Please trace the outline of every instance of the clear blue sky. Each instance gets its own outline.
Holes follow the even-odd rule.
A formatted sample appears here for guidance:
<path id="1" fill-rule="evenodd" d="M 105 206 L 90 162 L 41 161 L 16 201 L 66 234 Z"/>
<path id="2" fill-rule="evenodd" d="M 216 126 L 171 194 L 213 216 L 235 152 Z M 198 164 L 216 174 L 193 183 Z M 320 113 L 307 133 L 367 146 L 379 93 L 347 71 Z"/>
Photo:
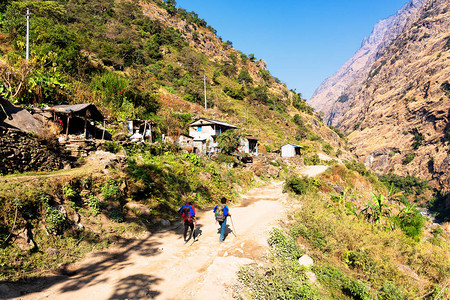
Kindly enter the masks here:
<path id="1" fill-rule="evenodd" d="M 231 40 L 234 48 L 246 54 L 254 53 L 256 58 L 265 60 L 272 75 L 277 77 L 291 89 L 295 89 L 308 99 L 323 80 L 330 76 L 358 50 L 364 37 L 369 36 L 374 26 L 379 20 L 384 19 L 396 13 L 409 0 L 299 0 L 277 1 L 261 0 L 257 1 L 219 0 L 177 0 L 177 7 L 181 7 L 189 11 L 194 11 L 210 25 L 217 30 L 223 41 Z"/>

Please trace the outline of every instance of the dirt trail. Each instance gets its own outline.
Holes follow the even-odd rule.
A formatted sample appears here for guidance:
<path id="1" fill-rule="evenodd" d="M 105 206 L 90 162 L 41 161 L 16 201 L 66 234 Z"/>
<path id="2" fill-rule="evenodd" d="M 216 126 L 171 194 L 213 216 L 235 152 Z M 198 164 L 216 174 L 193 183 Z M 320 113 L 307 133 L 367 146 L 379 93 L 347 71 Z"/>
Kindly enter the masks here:
<path id="1" fill-rule="evenodd" d="M 198 228 L 202 232 L 197 242 L 184 244 L 182 234 L 183 226 L 151 234 L 128 245 L 98 253 L 93 253 L 84 261 L 71 266 L 69 270 L 77 270 L 75 275 L 49 278 L 14 291 L 16 293 L 27 293 L 17 299 L 141 299 L 145 298 L 166 299 L 232 299 L 230 286 L 236 281 L 236 272 L 241 265 L 256 261 L 267 253 L 267 235 L 269 230 L 284 214 L 284 203 L 286 195 L 282 193 L 282 182 L 276 182 L 250 191 L 244 195 L 240 206 L 230 208 L 236 232 L 232 233 L 233 228 L 229 219 L 227 223 L 230 232 L 223 243 L 219 242 L 218 228 L 211 210 L 198 212 Z"/>

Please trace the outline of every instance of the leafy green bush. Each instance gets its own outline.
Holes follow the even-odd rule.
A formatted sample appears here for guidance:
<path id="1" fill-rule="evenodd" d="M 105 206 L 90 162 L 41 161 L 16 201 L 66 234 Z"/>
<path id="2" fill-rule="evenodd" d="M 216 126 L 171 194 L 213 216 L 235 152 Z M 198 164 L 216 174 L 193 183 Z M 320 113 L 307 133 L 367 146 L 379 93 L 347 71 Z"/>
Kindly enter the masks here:
<path id="1" fill-rule="evenodd" d="M 404 299 L 402 291 L 393 283 L 391 282 L 385 282 L 382 287 L 378 292 L 378 298 L 392 300 L 400 300 Z"/>
<path id="2" fill-rule="evenodd" d="M 220 163 L 224 163 L 228 165 L 237 163 L 238 161 L 236 157 L 231 155 L 227 155 L 222 153 L 219 153 L 217 158 L 217 162 Z"/>
<path id="3" fill-rule="evenodd" d="M 325 142 L 324 144 L 323 142 L 322 149 L 326 154 L 330 155 L 333 150 L 333 147 L 329 144 Z"/>
<path id="4" fill-rule="evenodd" d="M 314 267 L 314 271 L 316 274 L 319 282 L 333 289 L 339 290 L 346 295 L 350 296 L 354 299 L 372 299 L 369 292 L 370 290 L 368 285 L 362 281 L 349 278 L 344 272 L 334 266 L 328 265 L 322 266 Z"/>
<path id="5" fill-rule="evenodd" d="M 217 138 L 217 146 L 223 154 L 230 154 L 237 150 L 240 145 L 240 141 L 242 137 L 242 133 L 240 130 L 232 129 L 233 130 L 229 130 L 224 133 L 220 134 Z"/>
<path id="6" fill-rule="evenodd" d="M 352 161 L 350 162 L 345 162 L 345 165 L 347 169 L 352 170 L 357 172 L 363 176 L 368 176 L 370 175 L 370 171 L 368 170 L 364 164 L 356 161 Z"/>
<path id="7" fill-rule="evenodd" d="M 122 197 L 122 193 L 119 187 L 115 181 L 113 179 L 109 178 L 105 185 L 101 188 L 102 194 L 106 202 L 107 201 L 120 201 L 121 197 Z"/>
<path id="8" fill-rule="evenodd" d="M 307 139 L 311 141 L 317 141 L 322 142 L 323 140 L 323 138 L 319 135 L 311 131 L 310 130 L 307 134 Z"/>
<path id="9" fill-rule="evenodd" d="M 197 154 L 193 153 L 184 153 L 182 156 L 185 160 L 190 162 L 191 163 L 196 166 L 201 166 L 203 162 L 201 158 Z"/>
<path id="10" fill-rule="evenodd" d="M 402 231 L 404 231 L 406 235 L 418 241 L 419 240 L 423 230 L 424 224 L 424 219 L 423 217 L 418 210 L 417 211 L 416 209 L 411 212 L 399 215 L 399 225 Z"/>
<path id="11" fill-rule="evenodd" d="M 112 221 L 119 223 L 125 222 L 124 221 L 124 215 L 122 211 L 118 210 L 112 210 L 109 215 Z"/>
<path id="12" fill-rule="evenodd" d="M 47 228 L 50 233 L 57 234 L 61 233 L 67 225 L 67 221 L 63 213 L 54 207 L 48 206 L 46 208 L 46 219 L 45 219 L 47 226 Z"/>
<path id="13" fill-rule="evenodd" d="M 407 153 L 402 163 L 405 165 L 410 163 L 415 158 L 416 154 L 414 153 Z"/>
<path id="14" fill-rule="evenodd" d="M 319 157 L 317 153 L 312 154 L 314 155 L 305 156 L 304 159 L 304 164 L 307 165 L 317 165 L 322 163 L 322 161 Z"/>
<path id="15" fill-rule="evenodd" d="M 88 206 L 89 206 L 91 210 L 93 215 L 95 216 L 99 214 L 101 212 L 102 208 L 102 204 L 100 200 L 96 197 L 92 195 L 90 195 L 88 201 Z"/>
<path id="16" fill-rule="evenodd" d="M 415 150 L 416 150 L 421 146 L 424 139 L 424 138 L 423 134 L 420 133 L 417 128 L 415 128 L 410 132 L 412 133 L 414 137 L 413 138 L 412 148 Z"/>
<path id="17" fill-rule="evenodd" d="M 273 228 L 270 232 L 270 236 L 269 237 L 268 242 L 274 251 L 274 255 L 282 257 L 286 259 L 295 260 L 302 256 L 303 252 L 301 251 L 293 238 L 284 234 L 281 230 L 277 228 Z"/>
<path id="18" fill-rule="evenodd" d="M 391 174 L 386 174 L 379 177 L 380 181 L 385 183 L 390 186 L 393 185 L 395 189 L 394 192 L 399 192 L 404 191 L 408 195 L 414 193 L 418 195 L 425 191 L 429 186 L 428 181 L 424 181 L 418 178 L 413 176 L 409 176 L 403 177 L 389 173 Z"/>
<path id="19" fill-rule="evenodd" d="M 302 195 L 305 194 L 310 191 L 315 189 L 314 183 L 312 178 L 306 176 L 302 177 L 293 176 L 291 177 L 286 179 L 283 189 L 285 191 L 291 191 L 298 195 Z"/>
<path id="20" fill-rule="evenodd" d="M 369 288 L 368 284 L 364 282 L 359 280 L 347 279 L 348 280 L 344 280 L 342 287 L 342 291 L 346 294 L 350 296 L 355 299 L 367 300 L 372 299 L 372 298 L 369 292 Z"/>
<path id="21" fill-rule="evenodd" d="M 108 141 L 106 141 L 105 144 L 106 151 L 116 154 L 117 153 L 122 149 L 122 147 L 119 143 Z"/>
<path id="22" fill-rule="evenodd" d="M 62 192 L 65 197 L 70 200 L 72 200 L 78 197 L 78 194 L 74 188 L 69 184 L 62 188 Z"/>

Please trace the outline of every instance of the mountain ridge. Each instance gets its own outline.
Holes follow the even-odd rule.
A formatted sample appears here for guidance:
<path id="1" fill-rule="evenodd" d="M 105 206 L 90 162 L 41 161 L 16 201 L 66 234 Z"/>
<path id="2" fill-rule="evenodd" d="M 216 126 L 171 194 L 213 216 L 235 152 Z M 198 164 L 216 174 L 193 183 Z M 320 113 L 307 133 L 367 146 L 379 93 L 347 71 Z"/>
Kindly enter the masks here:
<path id="1" fill-rule="evenodd" d="M 362 41 L 361 46 L 349 60 L 332 75 L 326 79 L 316 90 L 308 103 L 317 110 L 324 112 L 325 116 L 324 118 L 327 125 L 338 126 L 345 112 L 350 106 L 356 93 L 367 76 L 370 68 L 376 60 L 378 56 L 382 54 L 386 48 L 398 34 L 400 34 L 404 27 L 407 23 L 410 16 L 414 14 L 422 4 L 423 0 L 411 0 L 401 8 L 398 12 L 387 18 L 379 21 L 374 27 L 370 36 Z"/>

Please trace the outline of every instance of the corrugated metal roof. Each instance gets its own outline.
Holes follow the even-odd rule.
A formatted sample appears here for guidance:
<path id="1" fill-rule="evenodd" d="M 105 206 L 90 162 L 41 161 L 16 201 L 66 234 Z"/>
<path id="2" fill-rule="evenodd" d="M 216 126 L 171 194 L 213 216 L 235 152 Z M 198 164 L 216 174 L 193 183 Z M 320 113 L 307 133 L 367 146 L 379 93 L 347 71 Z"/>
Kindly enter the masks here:
<path id="1" fill-rule="evenodd" d="M 103 115 L 99 111 L 94 104 L 90 103 L 82 103 L 84 104 L 64 105 L 57 105 L 49 108 L 46 110 L 53 111 L 59 113 L 71 113 L 80 114 L 85 111 L 88 112 L 88 117 L 89 117 L 95 120 L 100 120 L 100 121 L 104 119 Z"/>
<path id="2" fill-rule="evenodd" d="M 284 145 L 281 147 L 288 146 L 289 145 L 294 147 L 295 148 L 305 148 L 302 146 L 297 145 L 289 143 Z"/>
<path id="3" fill-rule="evenodd" d="M 199 118 L 199 119 L 189 124 L 189 126 L 213 124 L 215 124 L 232 128 L 240 128 L 238 127 L 225 122 L 211 119 L 203 118 Z M 201 122 L 202 120 L 207 122 Z"/>

